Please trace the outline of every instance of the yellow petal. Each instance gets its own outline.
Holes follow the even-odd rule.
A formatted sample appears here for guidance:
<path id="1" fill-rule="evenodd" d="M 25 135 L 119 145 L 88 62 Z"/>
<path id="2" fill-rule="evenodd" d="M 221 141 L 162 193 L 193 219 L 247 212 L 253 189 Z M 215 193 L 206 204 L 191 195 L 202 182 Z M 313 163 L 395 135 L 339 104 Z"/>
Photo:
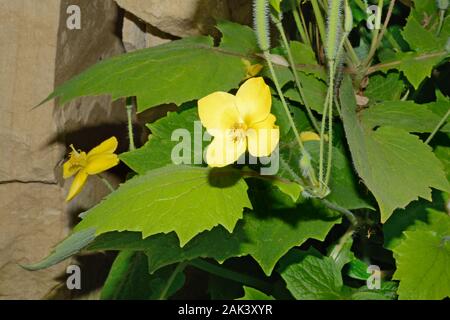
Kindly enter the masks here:
<path id="1" fill-rule="evenodd" d="M 233 140 L 228 132 L 223 132 L 219 135 L 216 135 L 211 143 L 208 147 L 206 153 L 206 161 L 210 167 L 223 167 L 227 165 L 231 164 L 238 160 L 241 155 L 245 153 L 246 149 L 246 139 Z"/>
<path id="2" fill-rule="evenodd" d="M 253 156 L 258 157 L 262 157 L 269 156 L 273 152 L 277 145 L 279 141 L 279 128 L 275 125 L 276 117 L 270 113 L 266 120 L 257 123 L 247 130 L 248 146 L 249 153 Z"/>
<path id="3" fill-rule="evenodd" d="M 254 77 L 263 69 L 263 65 L 259 64 L 254 64 L 252 65 L 250 61 L 246 59 L 242 59 L 245 66 L 246 71 L 246 75 L 245 79 L 252 78 L 250 77 Z"/>
<path id="4" fill-rule="evenodd" d="M 75 196 L 79 194 L 84 186 L 87 180 L 88 175 L 84 170 L 80 170 L 77 174 L 74 179 L 70 188 L 69 193 L 66 199 L 66 201 L 68 201 L 72 200 Z"/>
<path id="5" fill-rule="evenodd" d="M 66 179 L 70 178 L 72 176 L 78 172 L 81 168 L 80 166 L 73 165 L 73 163 L 69 160 L 63 164 L 63 178 Z"/>
<path id="6" fill-rule="evenodd" d="M 74 151 L 70 153 L 70 158 L 63 165 L 63 178 L 65 179 L 69 178 L 75 174 L 85 166 L 87 157 L 85 152 L 76 152 Z"/>
<path id="7" fill-rule="evenodd" d="M 118 142 L 116 138 L 114 136 L 110 138 L 102 142 L 102 143 L 95 147 L 90 151 L 89 150 L 88 156 L 91 156 L 100 154 L 105 153 L 109 154 L 114 153 L 118 146 Z"/>
<path id="8" fill-rule="evenodd" d="M 109 169 L 115 166 L 119 163 L 119 159 L 117 155 L 115 154 L 100 154 L 98 155 L 88 155 L 87 162 L 85 169 L 88 174 L 93 175 L 100 173 Z"/>
<path id="9" fill-rule="evenodd" d="M 300 138 L 303 142 L 310 141 L 320 141 L 320 137 L 317 133 L 309 131 L 305 131 L 300 133 Z"/>
<path id="10" fill-rule="evenodd" d="M 242 118 L 249 127 L 254 123 L 262 121 L 266 119 L 270 112 L 272 103 L 270 88 L 264 81 L 262 77 L 258 77 L 249 79 L 240 87 L 236 95 L 236 105 Z"/>
<path id="11" fill-rule="evenodd" d="M 198 101 L 198 107 L 199 117 L 203 125 L 211 135 L 215 135 L 214 131 L 221 131 L 232 128 L 237 123 L 241 121 L 239 115 L 239 113 L 236 107 L 236 99 L 234 95 L 224 92 L 214 92 Z"/>

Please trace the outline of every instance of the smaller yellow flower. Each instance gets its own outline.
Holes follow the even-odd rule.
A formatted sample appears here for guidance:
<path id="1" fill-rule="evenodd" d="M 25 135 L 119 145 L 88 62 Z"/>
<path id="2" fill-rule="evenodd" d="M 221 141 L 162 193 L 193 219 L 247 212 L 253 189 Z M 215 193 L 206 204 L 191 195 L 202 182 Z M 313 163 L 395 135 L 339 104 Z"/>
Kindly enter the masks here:
<path id="1" fill-rule="evenodd" d="M 244 82 L 235 95 L 224 92 L 215 92 L 199 100 L 198 105 L 199 117 L 203 125 L 214 138 L 206 152 L 206 161 L 210 167 L 223 167 L 236 161 L 248 150 L 253 157 L 265 157 L 270 155 L 278 145 L 279 139 L 279 128 L 275 125 L 276 117 L 271 113 L 272 99 L 270 89 L 261 76 Z"/>
<path id="2" fill-rule="evenodd" d="M 320 137 L 317 133 L 309 131 L 305 131 L 300 133 L 300 138 L 303 142 L 312 141 L 320 141 Z"/>
<path id="3" fill-rule="evenodd" d="M 79 194 L 86 183 L 88 175 L 94 175 L 107 170 L 115 166 L 119 163 L 119 157 L 113 152 L 117 149 L 118 143 L 116 137 L 111 137 L 100 144 L 87 153 L 80 150 L 78 151 L 71 145 L 70 159 L 63 164 L 63 176 L 65 180 L 75 175 L 66 200 L 69 201 Z"/>
<path id="4" fill-rule="evenodd" d="M 257 63 L 252 65 L 250 61 L 246 59 L 242 59 L 246 69 L 246 74 L 245 79 L 250 79 L 248 78 L 254 77 L 259 74 L 259 72 L 263 69 L 263 65 Z"/>

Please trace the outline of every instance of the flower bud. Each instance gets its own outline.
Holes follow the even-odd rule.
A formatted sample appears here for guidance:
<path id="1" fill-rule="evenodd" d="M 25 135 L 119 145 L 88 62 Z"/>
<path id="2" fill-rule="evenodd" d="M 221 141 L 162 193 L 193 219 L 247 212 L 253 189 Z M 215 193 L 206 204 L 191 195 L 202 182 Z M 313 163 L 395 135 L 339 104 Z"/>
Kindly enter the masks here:
<path id="1" fill-rule="evenodd" d="M 299 164 L 303 177 L 308 178 L 309 178 L 312 171 L 311 160 L 311 158 L 309 154 L 304 152 L 300 160 Z"/>
<path id="2" fill-rule="evenodd" d="M 348 1 L 345 1 L 345 6 L 344 10 L 345 14 L 344 29 L 344 30 L 346 33 L 350 33 L 353 28 L 353 17 L 351 8 L 348 3 Z"/>
<path id="3" fill-rule="evenodd" d="M 437 0 L 437 6 L 439 9 L 440 10 L 444 10 L 444 11 L 448 9 L 449 4 L 449 0 Z"/>

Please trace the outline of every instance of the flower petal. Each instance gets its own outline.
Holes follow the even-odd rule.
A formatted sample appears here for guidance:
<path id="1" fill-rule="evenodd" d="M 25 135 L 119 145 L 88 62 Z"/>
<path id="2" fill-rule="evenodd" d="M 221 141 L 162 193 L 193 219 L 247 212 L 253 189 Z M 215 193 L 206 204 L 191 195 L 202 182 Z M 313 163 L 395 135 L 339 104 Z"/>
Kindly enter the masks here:
<path id="1" fill-rule="evenodd" d="M 83 168 L 86 162 L 86 160 L 87 156 L 85 152 L 75 152 L 75 151 L 70 153 L 70 157 L 63 165 L 63 178 L 65 179 L 69 178 L 75 174 Z"/>
<path id="2" fill-rule="evenodd" d="M 88 156 L 91 156 L 100 154 L 104 153 L 109 154 L 113 153 L 117 148 L 118 147 L 118 143 L 117 138 L 113 136 L 113 137 L 110 138 L 104 141 L 90 151 L 89 150 Z"/>
<path id="3" fill-rule="evenodd" d="M 100 173 L 109 169 L 115 166 L 119 163 L 119 159 L 117 155 L 115 154 L 98 154 L 100 155 L 95 155 L 93 156 L 89 155 L 87 159 L 87 164 L 85 168 L 86 172 L 91 175 L 94 175 Z"/>
<path id="4" fill-rule="evenodd" d="M 269 86 L 265 83 L 262 77 L 255 78 L 252 78 L 246 81 L 239 89 L 236 95 L 236 105 L 242 118 L 249 127 L 254 123 L 262 121 L 266 119 L 270 112 L 272 103 L 272 99 Z"/>
<path id="5" fill-rule="evenodd" d="M 320 137 L 317 133 L 309 131 L 305 131 L 300 133 L 300 138 L 303 142 L 312 141 L 320 141 Z"/>
<path id="6" fill-rule="evenodd" d="M 262 157 L 269 156 L 273 152 L 277 145 L 279 141 L 279 128 L 275 124 L 276 118 L 273 114 L 269 114 L 266 120 L 257 123 L 247 130 L 248 146 L 249 153 L 253 156 L 258 157 Z"/>
<path id="7" fill-rule="evenodd" d="M 64 163 L 63 166 L 63 177 L 64 179 L 68 179 L 69 178 L 75 174 L 80 170 L 81 170 L 81 166 L 74 164 L 70 159 Z"/>
<path id="8" fill-rule="evenodd" d="M 222 134 L 216 135 L 211 143 L 208 147 L 206 153 L 206 161 L 210 167 L 223 167 L 227 165 L 231 164 L 238 160 L 241 155 L 245 153 L 246 149 L 246 139 L 241 139 L 237 141 L 232 140 L 229 134 L 223 132 Z"/>
<path id="9" fill-rule="evenodd" d="M 75 196 L 79 194 L 84 186 L 87 180 L 88 174 L 84 171 L 86 170 L 82 170 L 77 173 L 77 174 L 74 179 L 70 188 L 66 201 L 68 201 L 72 200 Z"/>
<path id="10" fill-rule="evenodd" d="M 214 92 L 198 101 L 198 107 L 199 117 L 203 125 L 210 134 L 214 136 L 214 131 L 220 130 L 221 131 L 232 128 L 237 123 L 241 121 L 240 118 L 239 113 L 236 107 L 236 99 L 234 95 L 224 92 Z"/>

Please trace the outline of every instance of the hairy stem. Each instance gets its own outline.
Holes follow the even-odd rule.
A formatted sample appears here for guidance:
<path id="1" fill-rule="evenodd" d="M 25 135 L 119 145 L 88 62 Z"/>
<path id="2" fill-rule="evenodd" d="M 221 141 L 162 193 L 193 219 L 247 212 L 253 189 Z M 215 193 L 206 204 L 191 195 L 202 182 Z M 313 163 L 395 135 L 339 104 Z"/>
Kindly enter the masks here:
<path id="1" fill-rule="evenodd" d="M 281 22 L 278 20 L 275 24 L 281 36 L 283 45 L 288 55 L 288 59 L 291 67 L 297 89 L 301 98 L 304 103 L 306 109 L 311 122 L 315 130 L 319 133 L 319 128 L 317 122 L 305 97 L 304 91 L 299 79 L 290 47 L 285 33 Z"/>
<path id="2" fill-rule="evenodd" d="M 126 107 L 127 115 L 127 124 L 129 140 L 129 150 L 132 151 L 136 149 L 134 140 L 133 127 L 132 117 L 133 107 L 133 98 L 129 98 L 131 99 L 127 99 Z"/>
<path id="3" fill-rule="evenodd" d="M 266 50 L 264 53 L 265 58 L 269 67 L 270 72 L 278 94 L 280 98 L 286 115 L 289 121 L 291 127 L 293 131 L 302 154 L 309 154 L 305 148 L 301 139 L 298 131 L 291 114 L 288 106 L 285 99 L 280 85 L 277 77 L 270 57 L 270 53 Z M 309 178 L 311 183 L 313 186 L 317 185 L 317 181 L 315 177 L 314 173 L 312 173 Z"/>

